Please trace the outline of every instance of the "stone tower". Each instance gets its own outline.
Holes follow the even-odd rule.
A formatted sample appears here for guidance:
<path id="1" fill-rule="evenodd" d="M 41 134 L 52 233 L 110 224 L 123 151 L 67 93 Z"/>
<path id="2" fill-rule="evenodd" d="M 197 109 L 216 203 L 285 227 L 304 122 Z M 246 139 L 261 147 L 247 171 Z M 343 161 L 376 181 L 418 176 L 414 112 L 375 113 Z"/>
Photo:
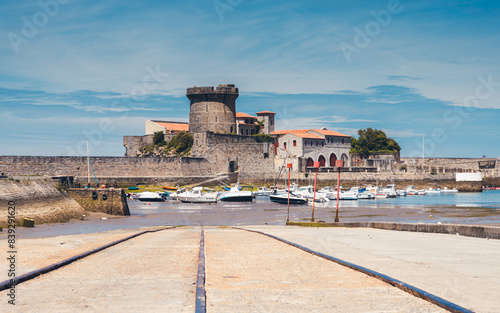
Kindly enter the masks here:
<path id="1" fill-rule="evenodd" d="M 238 88 L 231 84 L 221 84 L 215 89 L 212 87 L 195 87 L 187 89 L 187 96 L 190 100 L 189 131 L 193 133 L 208 131 L 222 133 L 236 133 L 236 124 L 235 101 L 239 95 Z"/>

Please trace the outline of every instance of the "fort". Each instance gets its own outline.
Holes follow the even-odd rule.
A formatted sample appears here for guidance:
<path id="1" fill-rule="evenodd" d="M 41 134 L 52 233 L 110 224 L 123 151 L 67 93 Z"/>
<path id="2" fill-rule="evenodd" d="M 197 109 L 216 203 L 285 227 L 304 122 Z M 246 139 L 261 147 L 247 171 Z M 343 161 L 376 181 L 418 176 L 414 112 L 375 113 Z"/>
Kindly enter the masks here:
<path id="1" fill-rule="evenodd" d="M 292 163 L 292 176 L 303 183 L 310 179 L 309 173 L 316 171 L 315 163 L 320 164 L 318 177 L 323 184 L 330 184 L 336 180 L 336 172 L 341 169 L 344 185 L 351 184 L 401 182 L 402 184 L 427 185 L 434 184 L 440 186 L 458 187 L 464 190 L 480 190 L 481 184 L 500 184 L 500 171 L 497 159 L 439 158 L 412 159 L 400 158 L 398 154 L 374 155 L 365 160 L 350 154 L 350 136 L 326 129 L 275 130 L 275 112 L 262 111 L 252 115 L 236 111 L 236 101 L 239 95 L 238 88 L 231 84 L 222 84 L 216 87 L 189 87 L 186 92 L 190 107 L 189 123 L 153 120 L 146 120 L 146 134 L 141 136 L 123 136 L 123 143 L 126 150 L 124 157 L 91 157 L 93 168 L 100 182 L 111 184 L 115 182 L 127 184 L 168 182 L 182 185 L 224 176 L 233 181 L 237 180 L 243 183 L 272 184 L 285 162 Z M 0 156 L 0 172 L 8 176 L 74 176 L 77 183 L 86 184 L 88 180 L 87 157 L 67 156 L 41 157 L 37 156 Z M 189 157 L 138 157 L 140 148 L 153 143 L 153 135 L 159 131 L 163 132 L 166 143 L 183 131 L 189 132 L 194 139 Z M 455 173 L 482 172 L 483 182 L 456 183 Z M 264 142 L 257 141 L 256 134 L 267 136 Z M 345 166 L 339 169 L 335 160 L 342 160 Z"/>

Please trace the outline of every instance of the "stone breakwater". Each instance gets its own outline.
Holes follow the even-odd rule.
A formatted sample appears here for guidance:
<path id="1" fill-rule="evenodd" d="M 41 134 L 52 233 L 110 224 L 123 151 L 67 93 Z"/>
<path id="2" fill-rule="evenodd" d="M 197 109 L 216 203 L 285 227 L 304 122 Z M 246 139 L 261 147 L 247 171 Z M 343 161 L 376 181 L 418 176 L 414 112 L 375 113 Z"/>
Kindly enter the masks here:
<path id="1" fill-rule="evenodd" d="M 20 182 L 5 180 L 0 180 L 0 225 L 6 226 L 8 222 L 8 206 L 9 201 L 15 201 L 16 213 L 15 218 L 18 225 L 22 222 L 24 217 L 34 219 L 36 224 L 46 223 L 65 222 L 71 219 L 80 218 L 85 214 L 85 210 L 73 199 L 56 188 L 54 182 L 41 180 L 39 181 L 24 181 Z"/>

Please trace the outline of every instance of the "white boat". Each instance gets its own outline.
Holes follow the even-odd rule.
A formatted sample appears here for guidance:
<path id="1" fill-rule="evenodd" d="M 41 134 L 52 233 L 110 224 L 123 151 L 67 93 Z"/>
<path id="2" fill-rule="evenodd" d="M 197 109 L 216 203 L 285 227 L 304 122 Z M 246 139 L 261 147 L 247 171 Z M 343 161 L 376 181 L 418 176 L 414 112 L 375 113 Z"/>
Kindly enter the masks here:
<path id="1" fill-rule="evenodd" d="M 352 187 L 350 190 L 350 191 L 355 193 L 357 197 L 358 200 L 368 200 L 375 199 L 375 194 L 370 191 L 369 192 L 366 188 Z"/>
<path id="2" fill-rule="evenodd" d="M 267 187 L 259 187 L 259 189 L 255 192 L 254 193 L 255 196 L 270 196 L 272 194 L 272 190 L 267 189 Z"/>
<path id="3" fill-rule="evenodd" d="M 437 195 L 441 194 L 441 190 L 438 188 L 434 189 L 430 188 L 424 192 L 426 193 L 424 194 L 429 195 Z"/>
<path id="4" fill-rule="evenodd" d="M 313 198 L 315 202 L 326 202 L 330 200 L 325 193 L 320 192 L 316 192 L 316 194 L 314 194 L 314 190 L 313 186 L 308 185 L 310 186 L 300 187 L 296 193 L 295 194 L 309 201 L 313 201 Z"/>
<path id="5" fill-rule="evenodd" d="M 149 202 L 158 202 L 165 201 L 165 199 L 158 194 L 153 192 L 143 191 L 145 192 L 140 193 L 137 199 L 140 201 Z"/>
<path id="6" fill-rule="evenodd" d="M 377 191 L 376 197 L 381 198 L 395 198 L 398 196 L 396 191 L 395 189 L 395 185 L 393 184 L 389 184 L 383 189 L 378 192 Z M 385 197 L 383 196 L 385 193 Z"/>
<path id="7" fill-rule="evenodd" d="M 357 193 L 351 190 L 347 190 L 343 191 L 341 186 L 341 189 L 339 193 L 339 200 L 358 200 L 358 196 Z M 329 186 L 328 186 L 321 189 L 320 192 L 325 194 L 328 198 L 330 200 L 336 200 L 337 198 L 337 190 Z"/>
<path id="8" fill-rule="evenodd" d="M 285 191 L 285 193 L 279 193 L 271 194 L 270 197 L 270 201 L 273 202 L 284 204 L 288 204 L 288 202 L 291 204 L 307 204 L 308 202 L 307 200 L 291 192 L 290 191 L 290 195 L 287 194 L 289 193 Z"/>
<path id="9" fill-rule="evenodd" d="M 203 192 L 203 187 L 195 187 L 190 191 L 183 192 L 177 194 L 177 199 L 185 203 L 216 203 L 218 194 L 214 192 Z"/>
<path id="10" fill-rule="evenodd" d="M 222 201 L 245 202 L 251 202 L 253 198 L 253 193 L 250 191 L 241 191 L 239 187 L 239 184 L 234 184 L 236 185 L 229 190 L 229 191 L 221 193 L 219 196 L 219 200 Z"/>
<path id="11" fill-rule="evenodd" d="M 458 193 L 458 190 L 456 188 L 450 189 L 449 189 L 446 187 L 443 188 L 445 189 L 441 189 L 441 193 L 444 194 L 449 194 Z"/>

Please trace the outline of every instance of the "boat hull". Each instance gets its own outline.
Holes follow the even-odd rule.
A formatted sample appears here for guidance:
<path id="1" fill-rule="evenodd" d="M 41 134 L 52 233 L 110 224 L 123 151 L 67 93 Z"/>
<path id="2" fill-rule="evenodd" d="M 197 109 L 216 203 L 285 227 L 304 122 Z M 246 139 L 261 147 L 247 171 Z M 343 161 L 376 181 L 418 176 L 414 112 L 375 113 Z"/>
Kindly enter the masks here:
<path id="1" fill-rule="evenodd" d="M 288 204 L 288 198 L 287 196 L 271 195 L 270 196 L 270 201 L 272 202 L 284 204 Z M 306 199 L 295 197 L 290 197 L 290 204 L 306 204 L 308 203 Z"/>
<path id="2" fill-rule="evenodd" d="M 220 201 L 233 202 L 250 202 L 253 200 L 253 196 L 251 195 L 247 196 L 223 196 L 219 199 Z"/>

